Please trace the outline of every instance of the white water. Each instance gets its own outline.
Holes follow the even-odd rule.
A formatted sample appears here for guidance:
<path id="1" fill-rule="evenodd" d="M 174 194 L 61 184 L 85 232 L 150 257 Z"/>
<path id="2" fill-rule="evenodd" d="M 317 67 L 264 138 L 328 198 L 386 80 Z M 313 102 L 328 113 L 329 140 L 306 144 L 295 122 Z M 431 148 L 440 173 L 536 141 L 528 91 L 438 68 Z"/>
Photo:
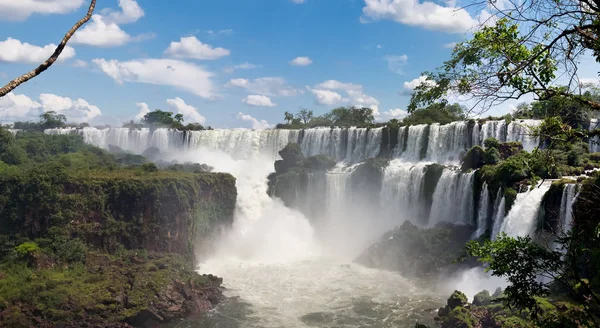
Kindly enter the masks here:
<path id="1" fill-rule="evenodd" d="M 394 160 L 385 168 L 380 199 L 380 206 L 387 210 L 387 215 L 398 217 L 398 223 L 408 220 L 418 223 L 419 219 L 423 217 L 424 211 L 422 200 L 422 193 L 425 164 L 419 164 L 415 165 L 398 160 Z"/>
<path id="2" fill-rule="evenodd" d="M 501 226 L 500 231 L 505 233 L 509 236 L 514 237 L 531 235 L 535 230 L 540 208 L 541 202 L 544 195 L 549 189 L 552 181 L 545 181 L 540 186 L 522 193 L 517 194 L 517 197 L 514 203 L 506 217 L 503 221 Z"/>
<path id="3" fill-rule="evenodd" d="M 600 137 L 596 135 L 596 137 L 590 139 L 589 144 L 590 152 L 592 153 L 596 152 L 600 152 Z M 590 120 L 590 125 L 589 130 L 591 131 L 596 129 L 600 129 L 600 119 L 596 118 Z"/>
<path id="4" fill-rule="evenodd" d="M 578 184 L 565 184 L 563 190 L 561 200 L 560 217 L 560 221 L 559 234 L 563 235 L 570 231 L 572 227 L 573 223 L 573 206 L 578 196 Z"/>
<path id="5" fill-rule="evenodd" d="M 508 124 L 503 120 L 498 121 L 487 121 L 479 127 L 477 124 L 475 128 L 480 130 L 478 133 L 473 132 L 473 135 L 479 137 L 476 143 L 483 146 L 484 141 L 492 136 L 502 142 L 521 142 L 525 151 L 530 151 L 539 146 L 539 138 L 533 136 L 532 128 L 539 126 L 542 122 L 539 120 L 515 120 Z"/>
<path id="6" fill-rule="evenodd" d="M 506 202 L 501 189 L 499 189 L 496 196 L 496 200 L 494 205 L 493 226 L 491 237 L 494 241 L 500 232 L 505 215 L 505 208 Z"/>
<path id="7" fill-rule="evenodd" d="M 483 182 L 481 194 L 479 200 L 479 206 L 477 214 L 477 229 L 473 236 L 474 239 L 478 238 L 485 233 L 486 229 L 487 229 L 489 205 L 490 197 L 487 182 Z"/>
<path id="8" fill-rule="evenodd" d="M 430 225 L 434 225 L 440 222 L 450 222 L 460 224 L 473 224 L 473 192 L 474 172 L 462 174 L 456 171 L 446 169 L 442 174 L 438 182 L 433 195 L 433 202 L 429 222 Z"/>

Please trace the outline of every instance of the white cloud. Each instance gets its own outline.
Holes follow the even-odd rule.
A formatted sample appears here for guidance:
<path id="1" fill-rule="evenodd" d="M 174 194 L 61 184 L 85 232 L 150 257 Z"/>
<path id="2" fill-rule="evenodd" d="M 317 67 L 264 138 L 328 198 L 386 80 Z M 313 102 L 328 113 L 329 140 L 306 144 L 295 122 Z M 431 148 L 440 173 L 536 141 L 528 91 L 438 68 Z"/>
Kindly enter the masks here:
<path id="1" fill-rule="evenodd" d="M 132 82 L 172 86 L 192 93 L 204 98 L 209 99 L 214 96 L 211 78 L 213 74 L 207 71 L 202 67 L 194 64 L 172 59 L 140 59 L 121 62 L 117 60 L 95 59 L 92 62 L 96 65 L 106 74 L 115 80 L 117 83 Z"/>
<path id="2" fill-rule="evenodd" d="M 250 122 L 251 124 L 252 129 L 267 129 L 271 127 L 271 124 L 264 120 L 259 120 L 247 114 L 245 114 L 240 112 L 236 115 L 237 119 L 247 122 Z"/>
<path id="3" fill-rule="evenodd" d="M 186 123 L 196 123 L 205 124 L 206 118 L 200 114 L 196 108 L 190 105 L 186 104 L 184 100 L 178 97 L 177 97 L 173 99 L 167 99 L 167 103 L 173 108 L 177 110 L 177 114 L 178 113 L 183 115 Z"/>
<path id="4" fill-rule="evenodd" d="M 72 12 L 78 9 L 84 2 L 84 0 L 0 0 L 0 20 L 17 21 L 25 20 L 31 15 L 35 13 L 42 14 L 63 14 Z"/>
<path id="5" fill-rule="evenodd" d="M 85 25 L 84 28 L 76 32 L 71 41 L 73 43 L 101 47 L 110 47 L 121 46 L 133 41 L 142 41 L 148 39 L 153 38 L 155 34 L 149 33 L 133 37 L 124 31 L 119 25 L 135 22 L 144 16 L 144 12 L 135 0 L 119 0 L 119 6 L 122 11 L 117 11 L 110 9 L 105 9 L 100 12 L 103 14 L 97 14 L 92 16 L 92 21 Z"/>
<path id="6" fill-rule="evenodd" d="M 74 67 L 82 68 L 86 68 L 88 65 L 89 64 L 85 61 L 77 59 L 77 60 L 74 61 L 72 65 Z"/>
<path id="7" fill-rule="evenodd" d="M 403 69 L 408 60 L 408 56 L 405 54 L 397 56 L 386 56 L 385 59 L 388 63 L 388 66 L 389 70 L 395 73 L 399 74 L 403 74 Z"/>
<path id="8" fill-rule="evenodd" d="M 232 35 L 233 33 L 233 29 L 224 29 L 222 30 L 215 31 L 213 30 L 208 30 L 205 32 L 211 36 L 222 35 Z"/>
<path id="9" fill-rule="evenodd" d="M 306 2 L 306 0 L 291 0 L 292 2 L 298 4 L 302 4 Z"/>
<path id="10" fill-rule="evenodd" d="M 455 42 L 452 42 L 444 44 L 444 46 L 442 47 L 452 49 L 458 44 Z"/>
<path id="11" fill-rule="evenodd" d="M 0 99 L 0 121 L 7 122 L 12 122 L 20 120 L 37 120 L 42 113 L 48 111 L 55 111 L 66 116 L 69 122 L 87 122 L 101 115 L 100 109 L 96 106 L 90 104 L 83 99 L 72 99 L 51 94 L 41 94 L 39 97 L 39 102 L 32 99 L 25 95 L 10 93 Z"/>
<path id="12" fill-rule="evenodd" d="M 231 74 L 236 70 L 241 69 L 245 69 L 245 70 L 249 69 L 253 69 L 261 67 L 260 65 L 250 64 L 252 63 L 246 62 L 244 63 L 239 65 L 235 65 L 224 69 L 225 72 Z"/>
<path id="13" fill-rule="evenodd" d="M 412 0 L 365 0 L 365 5 L 361 19 L 362 23 L 371 20 L 379 20 L 386 19 L 393 20 L 400 23 L 412 26 L 422 27 L 426 29 L 451 33 L 463 33 L 479 24 L 478 18 L 472 17 L 470 13 L 464 9 L 454 7 L 453 1 L 447 2 L 448 6 L 441 5 L 430 1 Z"/>
<path id="14" fill-rule="evenodd" d="M 8 37 L 5 41 L 0 41 L 0 62 L 37 64 L 40 64 L 49 58 L 53 53 L 57 47 L 55 44 L 51 44 L 41 47 L 27 43 L 24 43 L 19 40 Z M 75 51 L 71 46 L 66 46 L 57 61 L 63 61 L 75 57 Z"/>
<path id="15" fill-rule="evenodd" d="M 382 49 L 383 47 L 383 45 L 379 44 L 375 47 L 377 47 L 377 49 Z"/>
<path id="16" fill-rule="evenodd" d="M 242 98 L 242 102 L 246 103 L 246 104 L 254 106 L 267 107 L 276 107 L 277 105 L 278 104 L 272 102 L 272 101 L 269 97 L 261 95 L 249 95 L 243 99 Z"/>
<path id="17" fill-rule="evenodd" d="M 378 107 L 379 103 L 377 99 L 363 92 L 363 86 L 361 85 L 350 83 L 346 83 L 335 80 L 328 80 L 315 86 L 314 89 L 310 89 L 313 94 L 315 94 L 317 103 L 326 104 L 327 101 L 332 102 L 329 105 L 336 103 L 346 103 L 350 105 L 367 107 L 372 109 L 375 115 L 379 115 Z M 338 93 L 333 91 L 344 91 L 348 97 L 345 98 Z"/>
<path id="18" fill-rule="evenodd" d="M 230 54 L 229 50 L 222 48 L 213 48 L 211 45 L 205 44 L 200 41 L 194 36 L 190 36 L 188 37 L 182 37 L 179 42 L 172 41 L 165 51 L 165 55 L 177 58 L 188 58 L 202 60 L 213 60 L 221 58 Z"/>
<path id="19" fill-rule="evenodd" d="M 102 114 L 100 109 L 96 106 L 90 104 L 82 98 L 74 100 L 68 98 L 59 96 L 52 94 L 41 94 L 40 97 L 41 104 L 44 111 L 56 111 L 57 113 L 64 114 L 70 121 L 81 122 L 88 122 L 94 118 Z"/>
<path id="20" fill-rule="evenodd" d="M 119 6 L 121 9 L 121 11 L 115 11 L 110 9 L 106 9 L 102 12 L 108 22 L 112 22 L 118 24 L 124 24 L 131 23 L 135 22 L 144 16 L 145 14 L 143 10 L 135 0 L 119 0 Z"/>
<path id="21" fill-rule="evenodd" d="M 150 110 L 148 104 L 144 102 L 139 102 L 135 104 L 137 105 L 136 106 L 139 110 L 138 114 L 133 118 L 137 121 L 140 121 L 146 114 L 150 113 Z"/>
<path id="22" fill-rule="evenodd" d="M 362 86 L 360 85 L 349 83 L 343 83 L 336 80 L 328 80 L 324 82 L 316 85 L 315 88 L 320 89 L 324 89 L 341 90 L 345 91 L 354 90 L 359 91 L 357 90 L 362 90 Z"/>
<path id="23" fill-rule="evenodd" d="M 132 40 L 131 36 L 120 28 L 116 23 L 105 21 L 103 16 L 99 15 L 92 15 L 92 22 L 88 23 L 83 29 L 76 32 L 71 41 L 74 44 L 78 44 L 101 47 L 111 47 L 124 45 Z"/>
<path id="24" fill-rule="evenodd" d="M 376 119 L 376 120 L 381 121 L 386 121 L 394 118 L 397 119 L 401 120 L 408 116 L 408 112 L 406 110 L 400 109 L 390 109 L 390 110 L 382 112 Z"/>
<path id="25" fill-rule="evenodd" d="M 421 76 L 419 77 L 414 79 L 410 81 L 405 81 L 403 84 L 403 88 L 400 92 L 400 94 L 405 95 L 409 95 L 413 92 L 415 88 L 425 82 L 427 84 L 433 85 L 435 83 L 432 81 L 427 81 L 427 76 Z"/>
<path id="26" fill-rule="evenodd" d="M 307 66 L 311 64 L 312 64 L 312 60 L 308 57 L 296 57 L 296 58 L 291 61 L 290 60 L 290 65 L 297 66 Z"/>
<path id="27" fill-rule="evenodd" d="M 302 91 L 289 86 L 283 78 L 277 77 L 264 77 L 262 78 L 258 78 L 252 81 L 241 78 L 232 79 L 224 86 L 229 87 L 237 87 L 246 89 L 250 92 L 270 96 L 295 96 L 302 93 Z"/>
<path id="28" fill-rule="evenodd" d="M 315 95 L 317 103 L 325 105 L 333 105 L 341 102 L 342 100 L 342 96 L 338 93 L 334 91 L 329 90 L 315 89 L 308 89 Z"/>

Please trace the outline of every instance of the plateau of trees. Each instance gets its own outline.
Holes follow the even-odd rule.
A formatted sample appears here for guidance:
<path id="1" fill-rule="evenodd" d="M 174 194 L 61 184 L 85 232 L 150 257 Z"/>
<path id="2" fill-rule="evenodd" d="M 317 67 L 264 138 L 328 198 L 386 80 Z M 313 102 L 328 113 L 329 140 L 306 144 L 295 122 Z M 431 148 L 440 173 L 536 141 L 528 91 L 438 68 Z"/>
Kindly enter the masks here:
<path id="1" fill-rule="evenodd" d="M 156 109 L 148 113 L 143 116 L 139 123 L 132 120 L 129 122 L 123 123 L 122 127 L 135 128 L 149 127 L 152 128 L 164 127 L 176 129 L 184 131 L 190 131 L 211 130 L 211 126 L 205 127 L 201 123 L 193 122 L 184 125 L 185 119 L 182 113 L 175 114 L 169 111 L 164 111 L 160 109 Z"/>

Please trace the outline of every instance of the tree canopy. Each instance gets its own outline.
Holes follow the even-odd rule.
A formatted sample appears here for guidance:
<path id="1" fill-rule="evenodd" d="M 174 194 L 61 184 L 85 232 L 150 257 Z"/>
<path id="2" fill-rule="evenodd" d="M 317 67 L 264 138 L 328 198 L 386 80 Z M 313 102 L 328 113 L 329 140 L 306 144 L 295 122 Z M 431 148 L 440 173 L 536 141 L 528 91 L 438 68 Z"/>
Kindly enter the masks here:
<path id="1" fill-rule="evenodd" d="M 584 92 L 587 86 L 579 79 L 578 70 L 581 57 L 585 55 L 591 55 L 600 62 L 600 41 L 598 37 L 600 30 L 600 4 L 591 0 L 568 0 L 564 1 L 544 0 L 526 0 L 521 2 L 511 1 L 483 1 L 472 4 L 472 8 L 492 8 L 492 17 L 486 22 L 494 24 L 484 26 L 473 34 L 472 38 L 455 46 L 450 59 L 433 72 L 425 72 L 426 80 L 415 88 L 409 107 L 409 112 L 436 102 L 447 102 L 450 97 L 458 94 L 468 96 L 480 110 L 484 111 L 509 99 L 519 99 L 525 95 L 532 94 L 537 100 L 547 100 L 559 95 L 587 105 L 596 110 L 600 108 L 600 101 L 585 96 Z"/>

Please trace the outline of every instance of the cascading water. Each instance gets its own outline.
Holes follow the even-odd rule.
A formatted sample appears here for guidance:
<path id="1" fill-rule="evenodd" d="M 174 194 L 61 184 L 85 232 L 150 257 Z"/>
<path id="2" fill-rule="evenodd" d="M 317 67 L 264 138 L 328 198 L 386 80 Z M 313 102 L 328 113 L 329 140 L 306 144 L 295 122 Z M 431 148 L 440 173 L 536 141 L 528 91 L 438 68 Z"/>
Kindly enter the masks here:
<path id="1" fill-rule="evenodd" d="M 590 138 L 589 143 L 590 152 L 592 153 L 596 152 L 600 152 L 600 136 L 596 136 L 592 138 Z M 589 130 L 592 131 L 596 129 L 600 129 L 600 119 L 596 118 L 590 119 L 590 123 Z"/>
<path id="2" fill-rule="evenodd" d="M 550 189 L 551 181 L 544 181 L 541 185 L 529 190 L 526 192 L 517 194 L 515 202 L 506 217 L 503 221 L 500 230 L 501 231 L 512 237 L 531 235 L 535 230 L 540 210 L 542 199 L 546 192 Z"/>
<path id="3" fill-rule="evenodd" d="M 477 229 L 473 236 L 476 239 L 483 235 L 487 229 L 488 225 L 489 205 L 490 197 L 487 183 L 485 181 L 482 186 L 481 194 L 479 200 L 479 206 L 477 214 Z"/>
<path id="4" fill-rule="evenodd" d="M 431 212 L 428 224 L 433 225 L 440 222 L 449 222 L 459 224 L 473 224 L 473 192 L 474 172 L 468 173 L 461 173 L 450 170 L 444 170 L 438 182 L 433 195 L 433 203 L 431 208 Z"/>
<path id="5" fill-rule="evenodd" d="M 431 162 L 456 164 L 469 146 L 482 144 L 485 139 L 492 136 L 502 141 L 521 141 L 527 149 L 537 146 L 538 140 L 527 135 L 525 125 L 536 125 L 538 121 L 521 121 L 508 124 L 504 121 L 489 121 L 481 125 L 464 121 L 447 124 L 419 125 L 400 128 L 392 159 L 382 171 L 378 190 L 361 190 L 362 182 L 353 180 L 361 162 L 379 156 L 383 139 L 383 129 L 343 128 L 320 128 L 301 130 L 258 130 L 238 129 L 182 132 L 168 129 L 62 129 L 46 130 L 50 134 L 80 133 L 86 142 L 107 149 L 111 145 L 140 154 L 150 147 L 160 148 L 162 159 L 204 163 L 236 176 L 238 192 L 237 208 L 232 229 L 221 238 L 214 255 L 201 261 L 200 271 L 223 276 L 229 296 L 240 296 L 239 302 L 225 303 L 209 316 L 207 326 L 226 326 L 234 317 L 240 327 L 347 327 L 414 326 L 415 321 L 433 324 L 431 316 L 422 309 L 439 307 L 439 298 L 393 273 L 367 269 L 348 262 L 383 233 L 409 219 L 419 225 L 431 226 L 441 222 L 478 226 L 473 237 L 480 237 L 492 225 L 492 239 L 502 230 L 512 236 L 532 233 L 542 196 L 549 189 L 549 183 L 520 195 L 505 219 L 505 199 L 499 189 L 492 207 L 489 186 L 483 183 L 476 210 L 473 193 L 475 172 L 463 173 L 451 167 L 430 166 Z M 304 202 L 298 202 L 302 212 L 288 208 L 279 200 L 266 195 L 266 176 L 271 173 L 279 152 L 288 142 L 297 142 L 305 156 L 326 155 L 339 162 L 333 170 L 309 174 Z M 573 202 L 572 191 L 566 187 L 566 202 Z M 570 207 L 565 207 L 564 220 L 569 223 Z M 199 324 L 193 321 L 190 328 Z"/>
<path id="6" fill-rule="evenodd" d="M 499 189 L 496 196 L 496 201 L 494 205 L 493 225 L 491 237 L 494 241 L 500 232 L 505 215 L 506 200 L 502 193 L 502 189 Z"/>
<path id="7" fill-rule="evenodd" d="M 563 190 L 561 199 L 560 216 L 560 221 L 559 234 L 562 235 L 566 234 L 567 232 L 571 230 L 573 221 L 573 213 L 572 208 L 578 196 L 578 184 L 565 184 Z"/>

